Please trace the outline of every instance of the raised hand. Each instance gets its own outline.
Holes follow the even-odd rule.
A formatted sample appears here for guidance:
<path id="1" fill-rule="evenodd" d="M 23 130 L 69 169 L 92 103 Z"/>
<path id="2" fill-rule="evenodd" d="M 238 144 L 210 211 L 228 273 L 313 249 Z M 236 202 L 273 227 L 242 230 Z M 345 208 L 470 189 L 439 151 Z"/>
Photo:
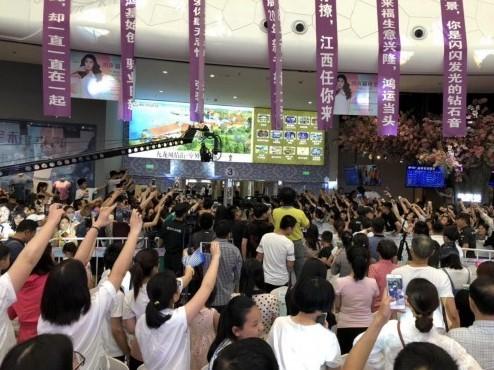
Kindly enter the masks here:
<path id="1" fill-rule="evenodd" d="M 112 215 L 116 207 L 116 205 L 111 206 L 103 207 L 100 210 L 99 215 L 96 221 L 95 222 L 95 226 L 99 227 L 97 228 L 102 228 L 108 226 L 111 222 L 112 221 L 110 216 Z"/>
<path id="2" fill-rule="evenodd" d="M 59 203 L 53 203 L 49 208 L 48 216 L 47 220 L 49 221 L 53 221 L 58 224 L 60 222 L 61 218 L 65 212 L 63 208 L 63 205 Z"/>
<path id="3" fill-rule="evenodd" d="M 141 230 L 143 225 L 142 215 L 135 208 L 132 212 L 130 219 L 129 226 L 130 224 L 130 231 L 140 233 Z"/>

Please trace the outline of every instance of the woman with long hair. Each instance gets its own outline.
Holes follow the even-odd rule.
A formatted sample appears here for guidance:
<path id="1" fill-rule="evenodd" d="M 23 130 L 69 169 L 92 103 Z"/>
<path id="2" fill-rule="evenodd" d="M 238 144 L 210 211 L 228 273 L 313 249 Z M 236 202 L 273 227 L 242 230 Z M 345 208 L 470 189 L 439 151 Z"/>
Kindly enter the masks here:
<path id="1" fill-rule="evenodd" d="M 52 250 L 51 245 L 48 245 L 37 264 L 32 271 L 29 277 L 17 295 L 17 302 L 9 308 L 9 316 L 11 320 L 18 317 L 19 325 L 18 344 L 35 337 L 37 334 L 37 326 L 40 313 L 40 307 L 43 293 L 49 273 L 54 269 L 56 265 L 52 255 Z"/>
<path id="2" fill-rule="evenodd" d="M 388 321 L 381 330 L 370 354 L 367 364 L 374 369 L 392 369 L 399 353 L 411 343 L 416 342 L 426 342 L 434 344 L 442 348 L 455 360 L 460 370 L 480 370 L 481 368 L 478 364 L 466 351 L 462 346 L 452 339 L 441 333 L 433 325 L 433 313 L 439 306 L 440 302 L 438 292 L 435 286 L 426 279 L 417 278 L 410 281 L 406 290 L 406 305 L 409 309 L 401 316 L 399 321 L 395 320 Z"/>
<path id="3" fill-rule="evenodd" d="M 347 77 L 343 74 L 337 75 L 337 82 L 334 106 L 334 114 L 340 115 L 344 115 L 349 114 L 350 110 L 350 102 L 352 97 L 352 93 L 350 85 L 348 82 Z"/>
<path id="4" fill-rule="evenodd" d="M 242 339 L 260 337 L 264 329 L 262 323 L 260 310 L 256 305 L 253 299 L 243 295 L 232 298 L 221 314 L 216 337 L 208 352 L 209 370 L 213 368 L 215 360 L 224 348 L 232 343 Z"/>
<path id="5" fill-rule="evenodd" d="M 114 299 L 131 262 L 142 226 L 142 216 L 134 209 L 130 219 L 130 232 L 123 248 L 113 267 L 108 279 L 91 295 L 88 288 L 86 271 L 85 266 L 89 261 L 93 253 L 96 239 L 100 229 L 106 227 L 110 222 L 110 217 L 116 206 L 101 208 L 98 219 L 94 222 L 80 246 L 74 259 L 67 259 L 53 269 L 48 275 L 41 303 L 41 316 L 38 323 L 38 333 L 58 333 L 67 335 L 71 337 L 75 350 L 81 353 L 86 359 L 86 364 L 80 368 L 86 370 L 107 370 L 107 362 L 102 343 L 103 323 L 110 311 Z"/>
<path id="6" fill-rule="evenodd" d="M 0 316 L 0 363 L 8 351 L 17 343 L 12 325 L 7 315 L 7 308 L 17 301 L 17 293 L 21 290 L 32 271 L 42 256 L 51 236 L 52 236 L 63 214 L 62 204 L 53 204 L 50 208 L 45 224 L 26 245 L 7 272 L 0 276 Z"/>
<path id="7" fill-rule="evenodd" d="M 343 354 L 347 353 L 351 350 L 353 341 L 356 336 L 365 331 L 372 321 L 372 314 L 375 301 L 379 296 L 379 289 L 375 279 L 367 277 L 370 261 L 370 253 L 368 248 L 354 246 L 348 250 L 348 259 L 352 267 L 352 271 L 351 275 L 336 279 L 336 312 L 339 312 L 338 321 L 337 337 Z"/>
<path id="8" fill-rule="evenodd" d="M 150 300 L 146 307 L 145 315 L 138 319 L 136 327 L 136 336 L 141 349 L 145 365 L 148 370 L 158 370 L 165 369 L 190 370 L 190 333 L 188 327 L 204 306 L 215 286 L 221 254 L 219 244 L 214 242 L 211 246 L 211 262 L 199 289 L 189 302 L 177 309 L 176 306 L 181 294 L 181 290 L 174 273 L 170 269 L 156 275 L 147 283 L 147 293 Z"/>
<path id="9" fill-rule="evenodd" d="M 128 334 L 134 335 L 136 324 L 138 319 L 145 314 L 146 308 L 150 300 L 147 291 L 147 283 L 159 272 L 159 257 L 158 252 L 154 249 L 143 249 L 137 253 L 134 259 L 134 263 L 130 270 L 131 274 L 131 282 L 132 288 L 125 296 L 122 316 L 123 320 L 124 326 Z M 132 337 L 130 340 L 130 369 L 134 370 L 142 364 L 142 357 L 139 346 L 137 341 Z M 178 288 L 180 292 L 190 283 L 193 275 L 193 269 L 187 266 L 184 277 L 177 279 Z"/>

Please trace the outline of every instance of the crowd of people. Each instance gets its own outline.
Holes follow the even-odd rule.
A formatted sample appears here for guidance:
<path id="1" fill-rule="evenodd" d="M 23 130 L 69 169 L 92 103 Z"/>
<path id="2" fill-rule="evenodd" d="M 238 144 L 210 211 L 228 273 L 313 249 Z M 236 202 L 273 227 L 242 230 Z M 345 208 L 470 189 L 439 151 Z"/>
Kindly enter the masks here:
<path id="1" fill-rule="evenodd" d="M 3 240 L 0 249 L 0 370 L 67 370 L 71 369 L 108 370 L 116 360 L 126 364 L 132 370 L 244 370 L 395 369 L 494 370 L 494 264 L 490 251 L 494 245 L 494 208 L 471 205 L 445 206 L 385 194 L 367 197 L 364 191 L 343 194 L 336 192 L 300 193 L 288 187 L 280 189 L 276 197 L 235 198 L 233 206 L 223 206 L 204 191 L 173 188 L 161 193 L 154 185 L 138 188 L 126 172 L 112 172 L 107 184 L 98 191 L 99 198 L 91 199 L 86 180 L 79 178 L 75 199 L 60 199 L 59 193 L 50 193 L 44 183 L 22 203 L 5 188 L 0 194 L 0 214 Z M 97 237 L 116 238 L 106 244 L 102 262 L 93 257 Z M 399 292 L 389 292 L 388 276 L 400 279 Z M 403 308 L 395 308 L 398 300 L 404 300 Z"/>

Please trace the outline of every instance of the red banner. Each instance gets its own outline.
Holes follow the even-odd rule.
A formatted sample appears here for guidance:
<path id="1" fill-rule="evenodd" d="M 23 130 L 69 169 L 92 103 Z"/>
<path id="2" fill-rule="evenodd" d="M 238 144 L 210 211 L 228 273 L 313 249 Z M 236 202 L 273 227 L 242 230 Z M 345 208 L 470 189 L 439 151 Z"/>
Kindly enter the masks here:
<path id="1" fill-rule="evenodd" d="M 66 117 L 71 117 L 71 108 L 70 67 L 70 12 L 71 4 L 70 0 L 44 0 L 43 21 L 42 53 L 43 85 L 43 111 L 45 116 Z"/>

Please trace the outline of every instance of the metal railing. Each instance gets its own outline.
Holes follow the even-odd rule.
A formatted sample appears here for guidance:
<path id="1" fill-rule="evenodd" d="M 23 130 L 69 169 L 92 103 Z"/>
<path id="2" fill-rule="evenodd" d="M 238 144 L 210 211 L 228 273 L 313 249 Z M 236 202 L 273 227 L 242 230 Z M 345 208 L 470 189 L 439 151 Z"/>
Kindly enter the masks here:
<path id="1" fill-rule="evenodd" d="M 96 239 L 96 245 L 93 252 L 91 264 L 94 268 L 95 281 L 98 282 L 100 275 L 99 271 L 100 269 L 101 258 L 103 258 L 106 248 L 112 244 L 119 243 L 124 244 L 127 238 L 123 237 L 100 237 Z M 49 242 L 52 246 L 52 253 L 55 259 L 59 262 L 64 259 L 63 248 L 60 243 L 76 242 L 77 246 L 85 238 L 52 238 Z M 150 241 L 148 237 L 139 237 L 135 253 L 142 249 L 148 248 L 150 244 Z M 159 257 L 163 257 L 165 253 L 165 248 L 155 248 L 159 255 Z"/>

